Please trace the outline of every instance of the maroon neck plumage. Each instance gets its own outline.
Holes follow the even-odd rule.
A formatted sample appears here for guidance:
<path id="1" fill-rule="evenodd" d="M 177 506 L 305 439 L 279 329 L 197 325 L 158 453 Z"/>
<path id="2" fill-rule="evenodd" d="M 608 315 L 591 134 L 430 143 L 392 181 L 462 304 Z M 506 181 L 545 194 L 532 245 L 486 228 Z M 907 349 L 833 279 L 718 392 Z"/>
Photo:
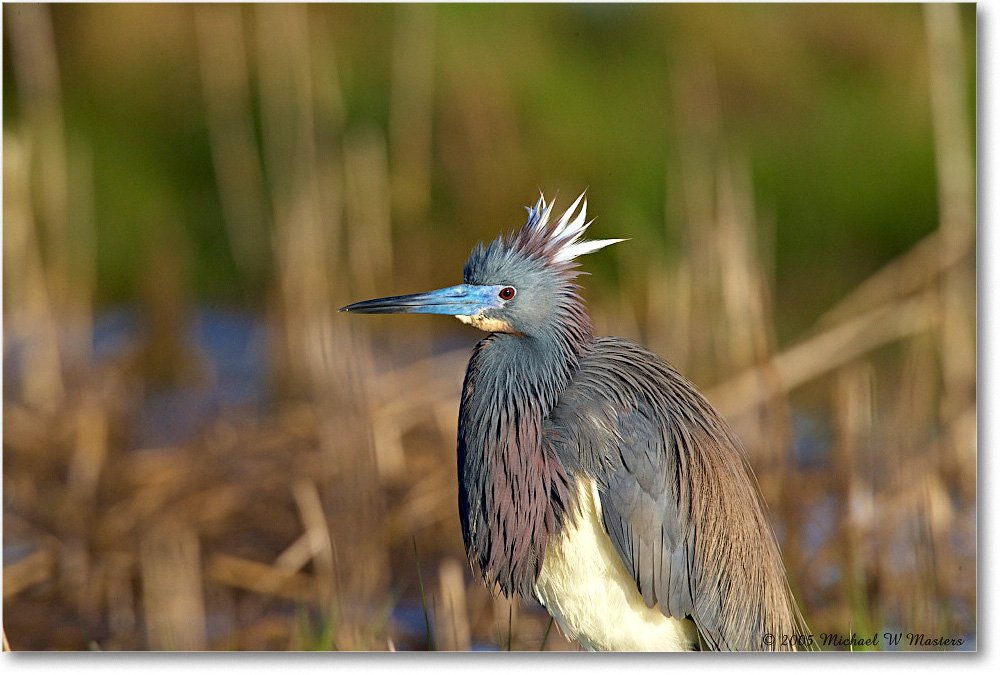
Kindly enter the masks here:
<path id="1" fill-rule="evenodd" d="M 543 424 L 575 372 L 580 355 L 593 340 L 593 328 L 571 281 L 565 301 L 560 304 L 559 319 L 551 322 L 556 329 L 529 336 L 492 334 L 477 344 L 467 369 L 460 411 L 458 447 L 459 498 L 465 544 L 471 561 L 480 568 L 489 587 L 497 583 L 503 592 L 528 594 L 542 564 L 548 535 L 558 532 L 573 495 L 565 469 L 544 437 Z"/>

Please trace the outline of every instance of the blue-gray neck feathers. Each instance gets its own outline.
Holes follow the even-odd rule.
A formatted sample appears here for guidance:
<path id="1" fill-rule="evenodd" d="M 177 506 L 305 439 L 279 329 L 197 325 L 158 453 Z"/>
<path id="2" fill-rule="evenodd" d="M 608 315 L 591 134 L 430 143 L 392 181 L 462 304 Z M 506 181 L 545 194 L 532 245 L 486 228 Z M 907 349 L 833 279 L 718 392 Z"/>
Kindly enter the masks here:
<path id="1" fill-rule="evenodd" d="M 516 284 L 521 302 L 507 306 L 505 316 L 514 330 L 508 333 L 492 333 L 476 346 L 466 373 L 459 419 L 458 458 L 460 505 L 465 543 L 471 560 L 480 566 L 489 586 L 496 582 L 505 593 L 528 593 L 538 571 L 549 535 L 557 532 L 572 495 L 565 467 L 543 438 L 542 425 L 575 372 L 582 353 L 591 347 L 593 328 L 577 290 L 575 256 L 614 242 L 577 241 L 585 226 L 582 215 L 570 222 L 575 203 L 552 229 L 546 228 L 550 208 L 542 199 L 529 213 L 529 221 L 519 232 L 476 247 L 464 268 L 466 284 Z"/>
<path id="2" fill-rule="evenodd" d="M 566 471 L 553 449 L 542 443 L 542 421 L 547 417 L 576 366 L 577 354 L 573 349 L 585 349 L 584 343 L 562 352 L 554 341 L 495 333 L 477 344 L 466 374 L 460 411 L 458 445 L 459 501 L 466 547 L 471 559 L 481 568 L 488 584 L 497 583 L 508 594 L 516 590 L 527 595 L 543 556 L 548 536 L 557 531 L 571 494 Z"/>

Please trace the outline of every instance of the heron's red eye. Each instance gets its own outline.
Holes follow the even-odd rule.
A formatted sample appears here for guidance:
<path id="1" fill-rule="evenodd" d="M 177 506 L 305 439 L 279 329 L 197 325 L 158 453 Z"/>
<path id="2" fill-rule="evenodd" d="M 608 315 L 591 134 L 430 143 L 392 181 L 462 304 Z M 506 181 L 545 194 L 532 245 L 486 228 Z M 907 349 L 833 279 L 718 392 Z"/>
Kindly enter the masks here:
<path id="1" fill-rule="evenodd" d="M 512 287 L 504 287 L 499 293 L 500 298 L 506 301 L 511 299 L 516 295 L 516 290 Z"/>

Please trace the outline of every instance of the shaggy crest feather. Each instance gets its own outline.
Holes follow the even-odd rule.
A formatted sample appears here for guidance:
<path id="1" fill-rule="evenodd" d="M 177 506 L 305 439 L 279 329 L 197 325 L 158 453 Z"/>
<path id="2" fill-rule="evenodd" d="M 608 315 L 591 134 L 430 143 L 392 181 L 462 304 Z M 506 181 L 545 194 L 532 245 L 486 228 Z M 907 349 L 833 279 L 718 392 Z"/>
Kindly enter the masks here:
<path id="1" fill-rule="evenodd" d="M 624 241 L 626 239 L 582 240 L 582 237 L 594 220 L 586 221 L 587 206 L 585 193 L 581 193 L 568 209 L 562 214 L 551 228 L 547 228 L 555 202 L 547 203 L 542 193 L 534 207 L 525 207 L 529 214 L 529 219 L 526 225 L 515 237 L 515 243 L 521 244 L 524 249 L 531 250 L 544 255 L 556 263 L 569 263 L 579 256 L 593 252 L 610 245 Z"/>

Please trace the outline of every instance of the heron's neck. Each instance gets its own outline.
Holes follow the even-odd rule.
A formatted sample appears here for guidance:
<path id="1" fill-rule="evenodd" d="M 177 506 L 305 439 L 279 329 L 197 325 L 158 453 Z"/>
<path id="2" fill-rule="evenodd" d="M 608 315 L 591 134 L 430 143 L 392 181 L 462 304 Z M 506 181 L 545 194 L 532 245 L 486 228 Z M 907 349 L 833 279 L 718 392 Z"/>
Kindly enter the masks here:
<path id="1" fill-rule="evenodd" d="M 562 390 L 568 385 L 578 366 L 581 354 L 588 348 L 592 340 L 592 335 L 588 333 L 585 340 L 574 339 L 564 334 L 552 334 L 528 337 L 503 333 L 494 333 L 481 342 L 490 342 L 491 351 L 482 350 L 482 358 L 503 378 L 496 382 L 499 386 L 494 395 L 501 397 L 508 396 L 518 398 L 518 403 L 523 403 L 519 397 L 527 396 L 544 418 L 556 403 Z"/>
<path id="2" fill-rule="evenodd" d="M 563 333 L 527 337 L 493 333 L 478 344 L 468 366 L 460 412 L 458 452 L 461 514 L 468 556 L 481 567 L 488 584 L 498 583 L 506 593 L 529 590 L 542 563 L 548 535 L 558 530 L 570 497 L 565 469 L 543 437 L 542 424 L 575 372 L 582 352 L 588 348 L 592 338 L 591 330 Z"/>

